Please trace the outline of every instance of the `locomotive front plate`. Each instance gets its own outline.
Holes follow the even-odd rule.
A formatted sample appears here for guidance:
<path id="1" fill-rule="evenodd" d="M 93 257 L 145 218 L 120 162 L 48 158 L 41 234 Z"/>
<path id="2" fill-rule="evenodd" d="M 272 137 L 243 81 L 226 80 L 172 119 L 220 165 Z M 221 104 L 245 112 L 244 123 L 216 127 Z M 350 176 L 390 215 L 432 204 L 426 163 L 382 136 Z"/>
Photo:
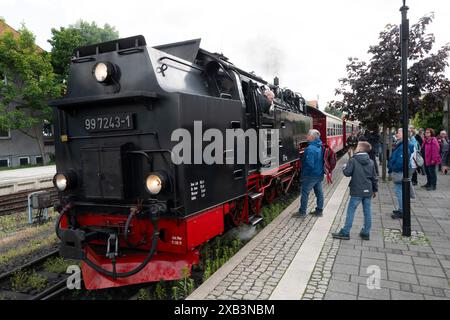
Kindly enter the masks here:
<path id="1" fill-rule="evenodd" d="M 113 131 L 120 130 L 130 130 L 134 129 L 133 115 L 129 113 L 124 114 L 117 114 L 101 115 L 89 117 L 84 118 L 83 125 L 86 131 L 91 132 Z"/>

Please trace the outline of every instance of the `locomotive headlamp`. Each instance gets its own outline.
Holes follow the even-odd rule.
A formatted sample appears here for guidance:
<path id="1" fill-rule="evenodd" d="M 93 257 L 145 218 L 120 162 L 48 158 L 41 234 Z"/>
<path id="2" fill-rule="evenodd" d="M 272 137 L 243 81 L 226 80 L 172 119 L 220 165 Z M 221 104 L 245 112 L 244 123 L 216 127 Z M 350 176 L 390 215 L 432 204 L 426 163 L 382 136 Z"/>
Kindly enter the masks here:
<path id="1" fill-rule="evenodd" d="M 54 185 L 59 191 L 63 191 L 66 190 L 68 184 L 68 180 L 66 176 L 63 174 L 56 174 L 54 177 L 53 181 Z"/>
<path id="2" fill-rule="evenodd" d="M 97 82 L 104 84 L 110 82 L 113 78 L 115 74 L 115 69 L 114 65 L 108 62 L 99 62 L 94 66 L 93 70 L 93 74 Z"/>
<path id="3" fill-rule="evenodd" d="M 168 183 L 168 179 L 166 175 L 162 172 L 154 172 L 156 173 L 152 173 L 147 177 L 146 182 L 146 188 L 148 192 L 152 195 L 156 195 L 160 193 L 163 189 L 167 187 Z"/>
<path id="4" fill-rule="evenodd" d="M 76 175 L 72 172 L 69 172 L 65 173 L 58 173 L 54 176 L 53 181 L 54 186 L 61 192 L 74 187 L 76 184 Z"/>

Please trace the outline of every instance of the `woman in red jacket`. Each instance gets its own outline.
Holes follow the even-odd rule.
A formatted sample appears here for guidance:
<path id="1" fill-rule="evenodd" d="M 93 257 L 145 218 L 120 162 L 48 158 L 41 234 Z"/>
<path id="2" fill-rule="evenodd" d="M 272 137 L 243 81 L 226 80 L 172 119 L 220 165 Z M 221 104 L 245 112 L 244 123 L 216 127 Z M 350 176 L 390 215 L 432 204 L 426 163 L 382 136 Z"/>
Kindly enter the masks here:
<path id="1" fill-rule="evenodd" d="M 437 180 L 437 175 L 436 168 L 442 161 L 440 153 L 440 147 L 438 142 L 435 136 L 435 131 L 432 129 L 427 129 L 425 135 L 425 140 L 422 147 L 422 151 L 424 152 L 425 168 L 426 173 L 427 177 L 427 184 L 422 187 L 425 188 L 429 191 L 433 191 L 436 190 Z"/>

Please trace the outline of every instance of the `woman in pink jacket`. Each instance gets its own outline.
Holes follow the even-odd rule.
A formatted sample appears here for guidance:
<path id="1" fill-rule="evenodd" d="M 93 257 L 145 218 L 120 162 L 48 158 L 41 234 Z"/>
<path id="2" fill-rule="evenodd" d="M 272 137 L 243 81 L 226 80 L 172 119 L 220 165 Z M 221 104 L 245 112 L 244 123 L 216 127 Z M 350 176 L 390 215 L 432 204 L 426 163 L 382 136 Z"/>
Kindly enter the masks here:
<path id="1" fill-rule="evenodd" d="M 422 151 L 424 154 L 425 165 L 425 169 L 427 177 L 427 184 L 421 187 L 428 189 L 428 191 L 432 191 L 436 190 L 437 180 L 437 175 L 436 168 L 442 161 L 440 153 L 440 147 L 438 142 L 435 136 L 435 131 L 432 129 L 427 129 L 425 135 L 425 140 L 422 147 Z"/>

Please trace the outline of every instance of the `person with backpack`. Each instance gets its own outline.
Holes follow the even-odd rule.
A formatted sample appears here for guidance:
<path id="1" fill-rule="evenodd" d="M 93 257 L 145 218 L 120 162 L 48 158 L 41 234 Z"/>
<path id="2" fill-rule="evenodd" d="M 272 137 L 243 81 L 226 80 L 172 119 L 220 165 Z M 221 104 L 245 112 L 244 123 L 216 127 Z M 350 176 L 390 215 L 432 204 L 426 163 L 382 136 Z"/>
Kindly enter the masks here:
<path id="1" fill-rule="evenodd" d="M 410 159 L 414 151 L 414 146 L 410 143 L 408 138 L 403 139 L 403 129 L 398 129 L 396 136 L 397 141 L 393 151 L 392 156 L 388 164 L 388 171 L 391 176 L 394 183 L 394 189 L 397 197 L 398 205 L 399 210 L 394 210 L 392 216 L 391 214 L 392 219 L 403 219 L 403 196 L 402 192 L 403 174 L 403 140 L 406 140 L 406 143 L 408 143 L 408 159 Z M 409 161 L 409 166 L 411 170 L 411 161 Z"/>
<path id="2" fill-rule="evenodd" d="M 310 213 L 316 216 L 323 216 L 324 197 L 322 184 L 325 172 L 324 157 L 324 153 L 320 136 L 320 132 L 314 129 L 309 131 L 307 136 L 308 146 L 305 150 L 302 160 L 301 193 L 301 200 L 299 212 L 299 216 L 302 218 L 306 217 L 309 195 L 313 188 L 317 199 L 317 206 L 315 211 Z"/>
<path id="3" fill-rule="evenodd" d="M 369 158 L 369 153 L 372 148 L 369 142 L 359 142 L 357 149 L 355 150 L 356 154 L 354 156 L 343 169 L 344 176 L 351 177 L 350 186 L 350 200 L 348 206 L 345 226 L 341 229 L 339 233 L 333 233 L 332 235 L 334 239 L 350 240 L 350 231 L 352 227 L 356 210 L 361 202 L 363 206 L 364 218 L 364 227 L 360 233 L 360 237 L 364 240 L 370 240 L 370 234 L 372 221 L 371 216 L 371 204 L 372 198 L 375 198 L 378 191 L 378 176 L 376 172 L 374 162 Z"/>

